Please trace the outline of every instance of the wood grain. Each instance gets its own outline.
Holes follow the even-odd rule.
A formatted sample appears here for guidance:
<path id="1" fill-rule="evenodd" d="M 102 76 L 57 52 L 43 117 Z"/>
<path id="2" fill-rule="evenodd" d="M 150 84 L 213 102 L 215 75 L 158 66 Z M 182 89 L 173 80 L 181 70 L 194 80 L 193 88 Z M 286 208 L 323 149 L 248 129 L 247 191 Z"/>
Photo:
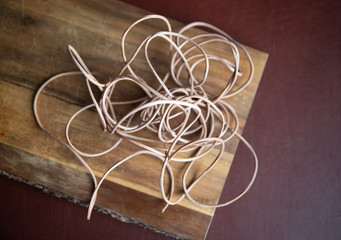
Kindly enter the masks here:
<path id="1" fill-rule="evenodd" d="M 72 1 L 66 3 L 62 1 L 45 2 L 38 5 L 30 1 L 25 1 L 25 8 L 14 0 L 2 3 L 0 17 L 3 29 L 0 39 L 0 105 L 1 109 L 0 122 L 0 130 L 3 134 L 0 139 L 0 168 L 5 171 L 67 195 L 83 200 L 88 201 L 93 187 L 86 170 L 67 149 L 41 131 L 35 122 L 32 111 L 32 102 L 36 89 L 51 75 L 68 70 L 76 69 L 66 51 L 67 44 L 72 44 L 80 53 L 90 69 L 112 76 L 116 74 L 122 65 L 122 61 L 119 44 L 121 35 L 127 26 L 148 12 L 119 2 L 99 4 L 86 2 Z M 178 206 L 171 207 L 162 215 L 161 210 L 164 205 L 159 190 L 158 182 L 161 165 L 156 159 L 140 157 L 124 164 L 108 177 L 99 192 L 97 203 L 99 207 L 110 210 L 181 237 L 196 239 L 204 239 L 215 210 L 195 206 L 187 200 L 183 200 Z M 44 124 L 59 138 L 64 139 L 65 125 L 70 116 L 82 106 L 89 102 L 84 83 L 80 78 L 60 79 L 45 91 L 39 102 L 40 111 Z M 236 149 L 239 141 L 235 141 L 228 145 L 222 161 L 192 191 L 193 198 L 208 203 L 217 203 Z M 89 110 L 77 118 L 71 130 L 71 136 L 81 140 L 77 144 L 90 152 L 99 150 L 98 141 L 108 146 L 115 137 L 101 132 L 95 113 Z M 231 99 L 231 103 L 236 109 L 241 119 L 241 130 L 243 129 L 267 59 L 267 54 L 248 48 L 255 64 L 255 75 L 252 83 L 244 92 Z M 137 149 L 129 143 L 123 143 L 120 148 L 105 156 L 87 160 L 97 177 L 101 177 L 106 169 L 113 164 Z M 156 21 L 147 23 L 132 33 L 132 40 L 128 42 L 128 49 L 133 49 L 134 44 L 146 34 L 160 30 L 160 23 Z M 160 71 L 166 71 L 165 51 L 161 43 L 152 46 L 151 50 L 160 65 Z M 225 84 L 220 77 L 222 70 L 217 68 L 208 87 L 212 93 Z M 208 165 L 216 153 L 215 149 L 205 160 L 198 163 L 191 173 L 192 178 Z M 148 78 L 151 74 L 139 59 L 135 66 L 140 74 Z M 181 174 L 182 166 L 177 164 L 175 174 Z M 183 25 L 172 20 L 173 25 L 177 30 Z M 247 66 L 243 58 L 241 66 Z M 134 90 L 130 90 L 131 95 L 135 94 Z"/>

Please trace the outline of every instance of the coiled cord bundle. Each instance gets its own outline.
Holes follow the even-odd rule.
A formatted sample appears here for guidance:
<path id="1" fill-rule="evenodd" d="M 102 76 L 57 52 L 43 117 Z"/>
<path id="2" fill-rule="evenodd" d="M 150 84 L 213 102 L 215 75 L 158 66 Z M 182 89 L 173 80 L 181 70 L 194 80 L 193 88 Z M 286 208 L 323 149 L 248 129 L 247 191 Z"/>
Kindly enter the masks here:
<path id="1" fill-rule="evenodd" d="M 108 80 L 105 84 L 99 82 L 96 78 L 96 74 L 91 73 L 78 53 L 72 46 L 68 46 L 69 52 L 80 72 L 68 72 L 59 74 L 46 81 L 39 89 L 36 94 L 33 105 L 35 118 L 39 126 L 51 136 L 69 148 L 87 169 L 91 175 L 95 186 L 89 206 L 88 215 L 89 220 L 100 187 L 107 175 L 120 165 L 132 158 L 139 155 L 149 155 L 161 160 L 162 164 L 160 175 L 160 189 L 161 195 L 166 204 L 163 211 L 170 205 L 177 205 L 186 196 L 192 203 L 203 207 L 214 208 L 228 205 L 242 197 L 250 188 L 254 181 L 258 170 L 258 162 L 256 154 L 250 144 L 237 132 L 239 128 L 239 121 L 236 111 L 226 100 L 231 97 L 242 92 L 252 79 L 254 71 L 254 65 L 248 52 L 244 47 L 218 28 L 206 23 L 195 22 L 185 26 L 178 32 L 173 32 L 170 23 L 165 17 L 158 15 L 148 15 L 136 21 L 123 34 L 121 44 L 124 66 L 116 77 Z M 222 204 L 209 204 L 201 203 L 192 198 L 190 191 L 215 165 L 221 159 L 226 143 L 234 137 L 240 138 L 252 152 L 255 162 L 255 167 L 253 175 L 246 189 L 236 197 Z M 65 76 L 83 74 L 93 103 L 78 110 L 70 119 L 66 126 L 66 142 L 60 140 L 52 135 L 43 125 L 40 120 L 37 109 L 37 101 L 43 89 L 54 80 Z M 119 137 L 118 141 L 106 150 L 98 153 L 88 153 L 78 150 L 70 140 L 69 131 L 72 121 L 81 113 L 91 108 L 96 108 L 102 129 Z M 92 170 L 82 157 L 97 157 L 108 153 L 119 146 L 122 141 L 129 141 L 141 149 L 121 160 L 108 169 L 98 183 Z M 138 44 L 132 56 L 127 57 L 125 49 L 127 35 L 137 24 L 150 19 L 158 19 L 166 23 L 167 30 L 153 33 L 147 36 Z M 168 73 L 163 78 L 158 74 L 153 65 L 148 54 L 149 46 L 153 39 L 162 39 L 168 43 L 170 64 Z M 205 85 L 207 81 L 212 61 L 217 61 L 224 65 L 232 74 L 225 86 L 216 96 L 212 96 L 205 91 Z M 133 100 L 121 101 L 112 101 L 118 82 L 129 82 L 143 90 L 144 96 Z M 186 183 L 187 175 L 196 160 L 204 157 L 214 148 L 218 148 L 219 152 L 213 162 L 187 187 Z M 145 79 L 135 73 L 132 64 L 140 52 L 144 53 L 145 59 L 158 85 L 157 89 L 150 86 Z M 183 162 L 187 163 L 185 171 L 182 177 L 182 186 L 183 194 L 174 201 L 174 176 L 170 162 Z M 216 43 L 225 44 L 232 50 L 234 61 L 209 53 L 205 49 L 205 44 Z M 237 78 L 243 74 L 239 71 L 240 59 L 240 48 L 249 61 L 250 71 L 248 78 L 244 83 L 236 87 Z M 186 36 L 185 32 L 194 27 L 201 27 L 206 28 L 213 32 L 200 34 L 192 37 Z M 135 104 L 135 108 L 123 116 L 119 116 L 114 109 L 119 105 L 130 105 Z M 95 97 L 91 85 L 96 86 L 103 94 L 98 102 Z M 204 64 L 204 72 L 200 78 L 194 73 L 199 64 Z M 169 192 L 164 189 L 164 181 L 167 170 L 170 182 Z M 153 137 L 146 137 L 139 134 L 141 130 L 151 132 Z M 177 87 L 169 87 L 167 82 L 170 78 Z M 153 147 L 150 145 L 162 143 L 161 147 Z M 190 153 L 184 157 L 180 153 Z M 185 71 L 188 77 L 183 77 Z"/>

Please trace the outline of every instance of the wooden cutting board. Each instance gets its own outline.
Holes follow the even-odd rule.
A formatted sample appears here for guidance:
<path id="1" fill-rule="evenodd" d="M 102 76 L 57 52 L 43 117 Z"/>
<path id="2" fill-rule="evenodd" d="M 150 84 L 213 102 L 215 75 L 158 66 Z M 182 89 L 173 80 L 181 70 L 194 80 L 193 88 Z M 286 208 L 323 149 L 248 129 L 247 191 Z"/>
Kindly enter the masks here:
<path id="1" fill-rule="evenodd" d="M 0 165 L 1 173 L 14 176 L 33 185 L 40 186 L 46 191 L 65 197 L 79 203 L 88 204 L 93 188 L 90 176 L 86 170 L 68 149 L 45 134 L 37 125 L 33 116 L 32 105 L 34 95 L 39 86 L 52 75 L 62 72 L 77 69 L 67 52 L 66 47 L 69 43 L 76 48 L 91 70 L 114 76 L 123 65 L 120 48 L 120 39 L 124 30 L 133 22 L 149 12 L 122 3 L 106 1 L 100 4 L 86 1 L 63 1 L 58 0 L 36 3 L 32 1 L 2 1 L 0 11 L 1 26 L 0 43 L 1 62 L 0 67 Z M 195 206 L 185 198 L 179 205 L 169 207 L 165 213 L 160 212 L 164 205 L 159 189 L 159 181 L 161 162 L 151 158 L 139 157 L 121 166 L 107 178 L 99 192 L 96 204 L 98 210 L 105 212 L 123 221 L 134 222 L 160 232 L 181 238 L 201 239 L 205 238 L 215 210 Z M 79 77 L 61 79 L 47 88 L 38 103 L 42 120 L 49 130 L 61 139 L 64 139 L 65 124 L 73 113 L 90 102 L 84 81 Z M 191 192 L 193 197 L 199 201 L 217 204 L 238 144 L 236 140 L 228 144 L 222 160 Z M 89 152 L 95 152 L 103 149 L 115 140 L 114 136 L 101 132 L 95 112 L 89 111 L 78 117 L 71 129 L 71 136 L 80 148 Z M 229 100 L 236 109 L 240 119 L 242 132 L 267 60 L 267 54 L 248 47 L 255 64 L 255 74 L 252 82 L 245 91 Z M 129 143 L 123 143 L 120 147 L 104 157 L 86 159 L 98 178 L 113 164 L 137 149 Z M 156 21 L 151 21 L 131 33 L 131 40 L 127 43 L 128 51 L 133 49 L 136 43 L 149 33 L 162 30 L 163 25 Z M 159 71 L 167 70 L 165 49 L 157 44 L 150 48 L 154 53 L 154 61 L 159 62 Z M 217 68 L 208 87 L 213 93 L 226 84 L 221 77 L 222 70 Z M 213 150 L 206 160 L 198 163 L 190 175 L 194 178 L 208 163 L 217 150 Z M 135 66 L 141 74 L 147 77 L 152 75 L 144 63 L 138 60 Z M 122 86 L 122 96 L 129 95 L 134 96 L 135 92 L 127 86 Z M 246 59 L 242 57 L 241 62 L 242 70 L 248 71 Z M 176 173 L 181 174 L 183 165 L 179 164 L 174 166 Z M 177 31 L 183 24 L 171 20 L 173 26 Z"/>

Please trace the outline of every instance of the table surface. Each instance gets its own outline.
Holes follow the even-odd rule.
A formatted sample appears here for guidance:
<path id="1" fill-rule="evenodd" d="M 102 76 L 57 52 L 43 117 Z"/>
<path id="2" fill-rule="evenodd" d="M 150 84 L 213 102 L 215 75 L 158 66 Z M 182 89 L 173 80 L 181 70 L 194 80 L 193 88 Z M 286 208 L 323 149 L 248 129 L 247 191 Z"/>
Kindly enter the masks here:
<path id="1" fill-rule="evenodd" d="M 270 56 L 243 135 L 250 141 L 256 150 L 260 160 L 260 167 L 258 176 L 254 186 L 246 196 L 230 206 L 217 210 L 208 234 L 207 239 L 341 239 L 341 161 L 340 135 L 341 109 L 341 81 L 341 69 L 337 66 L 341 59 L 341 33 L 340 18 L 341 4 L 336 1 L 288 1 L 281 3 L 274 1 L 240 1 L 229 4 L 222 1 L 138 1 L 134 0 L 126 2 L 186 23 L 198 20 L 209 22 L 223 29 L 240 42 L 268 53 Z M 55 198 L 37 189 L 2 176 L 0 181 L 1 203 L 0 215 L 1 223 L 0 239 L 172 239 L 134 224 L 126 224 L 96 212 L 90 222 L 85 219 L 84 208 L 62 199 Z M 236 161 L 232 166 L 230 173 L 230 180 L 223 191 L 222 198 L 228 198 L 230 193 L 244 185 L 247 180 L 247 161 Z M 242 159 L 249 157 L 248 150 L 240 145 L 236 157 Z"/>

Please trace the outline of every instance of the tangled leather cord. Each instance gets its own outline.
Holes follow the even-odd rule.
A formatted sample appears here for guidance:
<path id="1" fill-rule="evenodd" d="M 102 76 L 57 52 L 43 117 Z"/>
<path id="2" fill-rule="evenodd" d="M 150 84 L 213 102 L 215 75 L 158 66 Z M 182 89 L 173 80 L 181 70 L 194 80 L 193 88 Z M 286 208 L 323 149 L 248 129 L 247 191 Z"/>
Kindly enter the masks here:
<path id="1" fill-rule="evenodd" d="M 195 22 L 185 26 L 177 33 L 172 31 L 171 25 L 165 17 L 158 15 L 148 15 L 138 20 L 129 27 L 124 33 L 121 40 L 121 47 L 124 65 L 117 77 L 108 80 L 106 84 L 100 83 L 96 78 L 96 74 L 91 73 L 78 53 L 72 46 L 68 45 L 68 50 L 80 72 L 67 72 L 53 76 L 40 87 L 36 94 L 33 105 L 35 118 L 39 126 L 51 136 L 69 148 L 87 169 L 91 175 L 95 186 L 89 206 L 88 215 L 89 220 L 100 187 L 107 175 L 120 165 L 132 158 L 139 155 L 149 155 L 158 158 L 163 163 L 160 175 L 160 191 L 163 199 L 166 203 L 163 211 L 170 205 L 177 205 L 185 196 L 194 204 L 204 207 L 213 208 L 229 205 L 240 198 L 249 190 L 255 179 L 258 168 L 258 162 L 256 154 L 250 144 L 238 133 L 239 123 L 236 111 L 226 100 L 242 91 L 251 82 L 254 71 L 254 65 L 248 52 L 244 47 L 218 28 L 204 22 Z M 201 203 L 192 198 L 190 191 L 216 164 L 220 159 L 224 151 L 225 144 L 234 137 L 238 137 L 250 150 L 254 157 L 255 163 L 254 173 L 247 187 L 236 197 L 222 204 L 209 204 Z M 93 103 L 80 109 L 70 119 L 66 126 L 66 143 L 49 133 L 40 120 L 37 109 L 37 101 L 43 89 L 51 82 L 62 77 L 83 74 Z M 91 108 L 95 108 L 98 114 L 102 130 L 118 136 L 119 140 L 107 150 L 97 153 L 87 153 L 79 150 L 72 143 L 69 136 L 69 131 L 72 121 L 81 113 Z M 107 170 L 98 183 L 95 174 L 82 157 L 97 157 L 108 153 L 119 146 L 122 140 L 129 141 L 142 149 L 119 161 Z M 128 33 L 138 24 L 148 19 L 158 19 L 166 23 L 167 31 L 156 32 L 145 37 L 130 57 L 126 56 L 125 46 Z M 152 64 L 148 54 L 148 49 L 151 42 L 159 37 L 169 43 L 170 67 L 164 78 L 159 75 Z M 217 61 L 224 65 L 233 74 L 219 94 L 212 96 L 206 92 L 204 88 L 212 61 Z M 121 101 L 112 101 L 116 85 L 120 82 L 131 82 L 143 90 L 145 96 L 133 100 Z M 146 81 L 135 73 L 132 64 L 138 53 L 143 51 L 145 59 L 159 86 L 155 89 L 149 85 Z M 212 163 L 187 187 L 186 182 L 188 173 L 195 162 L 209 153 L 214 148 L 218 148 L 219 152 Z M 174 201 L 174 176 L 170 162 L 184 162 L 188 164 L 182 177 L 183 194 Z M 206 52 L 204 46 L 210 43 L 220 43 L 225 44 L 232 50 L 234 63 L 222 57 Z M 246 81 L 238 87 L 234 85 L 242 74 L 239 70 L 240 60 L 239 48 L 246 55 L 250 65 L 250 72 Z M 116 114 L 114 106 L 136 104 L 137 107 L 121 117 Z M 194 27 L 200 27 L 208 29 L 213 33 L 204 33 L 192 37 L 186 36 L 185 32 Z M 194 73 L 197 66 L 204 63 L 204 72 L 200 80 Z M 98 102 L 95 97 L 91 85 L 96 86 L 103 94 Z M 169 173 L 170 187 L 167 193 L 164 187 L 165 171 Z M 143 137 L 138 134 L 141 129 L 152 132 L 154 137 Z M 171 78 L 177 87 L 169 88 L 166 83 Z M 189 157 L 179 157 L 179 153 L 190 153 Z M 153 147 L 149 145 L 162 143 L 164 147 Z M 183 72 L 187 72 L 187 78 L 183 77 Z"/>

